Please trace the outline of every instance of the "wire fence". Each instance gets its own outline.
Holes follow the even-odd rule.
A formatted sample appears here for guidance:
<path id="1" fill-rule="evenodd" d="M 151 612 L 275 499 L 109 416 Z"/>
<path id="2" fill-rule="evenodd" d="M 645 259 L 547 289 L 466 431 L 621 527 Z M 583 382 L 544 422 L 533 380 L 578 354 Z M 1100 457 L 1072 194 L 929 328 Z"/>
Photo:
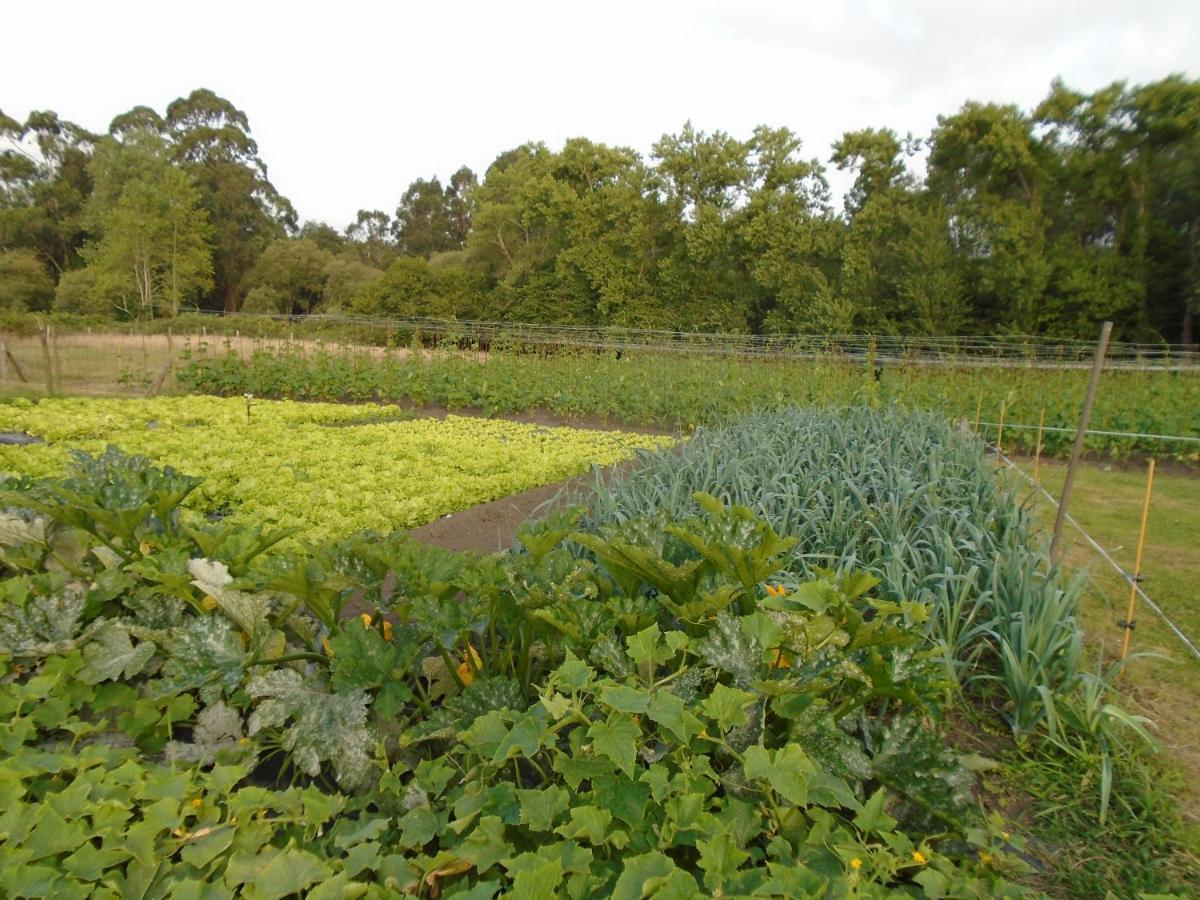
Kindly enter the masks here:
<path id="1" fill-rule="evenodd" d="M 899 336 L 859 334 L 740 334 L 599 326 L 460 320 L 415 316 L 378 317 L 325 314 L 302 316 L 207 312 L 180 320 L 205 336 L 209 331 L 227 337 L 318 339 L 324 337 L 344 342 L 388 346 L 416 344 L 490 350 L 596 351 L 667 354 L 676 353 L 770 357 L 803 360 L 836 356 L 888 365 L 1061 368 L 1089 368 L 1095 347 L 1092 341 L 1026 336 Z M 1163 343 L 1110 342 L 1106 364 L 1109 368 L 1200 372 L 1200 346 Z M 144 331 L 166 331 L 170 320 L 130 325 L 129 335 Z"/>
<path id="2" fill-rule="evenodd" d="M 1179 625 L 1170 618 L 1161 606 L 1143 590 L 1134 574 L 1128 571 L 1116 561 L 1108 550 L 1088 532 L 1074 517 L 1067 513 L 1064 520 L 1076 530 L 1098 557 L 1110 566 L 1126 584 L 1130 586 L 1140 600 L 1157 615 L 1191 655 L 1200 661 L 1200 648 L 1194 640 L 1187 635 Z M 1018 475 L 1057 510 L 1060 503 L 1043 485 L 1020 467 L 1010 458 L 993 445 L 985 443 L 986 447 L 1011 471 Z"/>
<path id="3" fill-rule="evenodd" d="M 233 354 L 248 360 L 259 351 L 303 353 L 320 351 L 338 354 L 403 357 L 410 352 L 407 347 L 391 348 L 318 338 L 254 337 L 246 335 L 115 332 L 93 333 L 56 333 L 52 331 L 31 336 L 0 335 L 0 392 L 36 395 L 74 395 L 139 396 L 172 390 L 176 385 L 175 376 L 180 365 L 198 357 Z"/>
<path id="4" fill-rule="evenodd" d="M 254 318 L 305 325 L 339 325 L 411 337 L 436 343 L 445 341 L 489 347 L 533 347 L 663 353 L 696 353 L 808 359 L 834 355 L 873 360 L 881 364 L 900 362 L 921 365 L 1010 366 L 1089 368 L 1096 345 L 1092 341 L 1014 336 L 894 336 L 859 334 L 737 334 L 629 328 L 613 326 L 568 325 L 444 319 L 410 316 L 383 317 L 320 315 L 301 317 L 259 315 Z M 1110 342 L 1106 363 L 1113 368 L 1200 370 L 1200 346 L 1159 343 Z"/>

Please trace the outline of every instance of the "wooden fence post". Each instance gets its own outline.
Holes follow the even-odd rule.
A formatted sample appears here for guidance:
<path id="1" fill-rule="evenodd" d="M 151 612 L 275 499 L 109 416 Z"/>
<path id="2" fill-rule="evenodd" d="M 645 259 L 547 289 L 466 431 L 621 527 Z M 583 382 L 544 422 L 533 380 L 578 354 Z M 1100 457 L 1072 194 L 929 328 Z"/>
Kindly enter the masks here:
<path id="1" fill-rule="evenodd" d="M 51 346 L 55 363 L 57 391 L 60 395 L 63 391 L 63 375 L 64 369 L 61 351 L 62 345 L 61 340 L 61 336 L 56 333 L 52 333 L 50 338 Z"/>
<path id="2" fill-rule="evenodd" d="M 42 347 L 46 373 L 46 382 L 47 396 L 53 396 L 54 392 L 54 383 L 53 362 L 51 353 L 49 340 L 50 332 L 50 326 L 47 324 L 40 329 L 39 334 Z"/>
<path id="3" fill-rule="evenodd" d="M 1075 474 L 1081 456 L 1092 409 L 1097 391 L 1112 328 L 1112 321 L 1107 321 L 1103 324 L 1099 342 L 1096 349 L 1091 373 L 1076 435 L 1064 482 L 1062 494 L 1059 503 L 1050 550 L 1051 562 L 1057 562 L 1061 551 L 1061 539 L 1066 520 L 1067 512 Z"/>
<path id="4" fill-rule="evenodd" d="M 996 444 L 996 460 L 997 464 L 1001 464 L 1002 452 L 1002 439 L 1004 427 L 1006 411 L 1007 397 L 1003 397 L 1002 400 L 999 417 Z"/>

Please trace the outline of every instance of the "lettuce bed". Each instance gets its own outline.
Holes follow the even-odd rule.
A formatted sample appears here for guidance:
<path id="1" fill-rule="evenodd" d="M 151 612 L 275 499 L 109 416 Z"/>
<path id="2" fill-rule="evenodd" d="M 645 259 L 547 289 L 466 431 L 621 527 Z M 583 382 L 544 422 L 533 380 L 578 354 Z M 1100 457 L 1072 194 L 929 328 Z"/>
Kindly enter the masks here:
<path id="1" fill-rule="evenodd" d="M 224 511 L 231 522 L 296 527 L 308 538 L 345 535 L 363 529 L 389 530 L 417 526 L 454 511 L 579 474 L 593 464 L 608 465 L 630 457 L 637 449 L 661 447 L 670 442 L 667 438 L 458 417 L 396 421 L 402 413 L 396 407 L 251 400 L 249 412 L 244 398 L 185 397 L 148 400 L 53 399 L 36 402 L 23 400 L 0 406 L 0 431 L 24 431 L 45 438 L 46 445 L 0 446 L 0 471 L 36 476 L 61 474 L 74 449 L 98 454 L 109 444 L 204 478 L 203 486 L 188 500 L 193 509 Z"/>

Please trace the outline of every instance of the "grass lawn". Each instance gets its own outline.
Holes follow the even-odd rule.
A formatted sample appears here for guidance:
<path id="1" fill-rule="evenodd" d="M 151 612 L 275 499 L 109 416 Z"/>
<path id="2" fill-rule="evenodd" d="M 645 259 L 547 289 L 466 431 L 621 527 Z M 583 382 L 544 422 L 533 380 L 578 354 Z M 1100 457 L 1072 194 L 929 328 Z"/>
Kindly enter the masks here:
<path id="1" fill-rule="evenodd" d="M 1152 610 L 1139 600 L 1135 610 L 1136 626 L 1130 651 L 1157 654 L 1133 660 L 1122 677 L 1122 686 L 1132 693 L 1140 709 L 1158 724 L 1157 736 L 1170 756 L 1184 769 L 1185 796 L 1181 797 L 1186 817 L 1200 821 L 1200 663 Z M 1156 473 L 1142 568 L 1142 588 L 1193 643 L 1200 646 L 1200 599 L 1197 595 L 1197 578 L 1200 574 L 1200 476 L 1167 466 Z M 1083 465 L 1077 474 L 1069 512 L 1125 569 L 1133 570 L 1147 468 L 1094 462 Z M 1107 665 L 1119 657 L 1123 630 L 1115 623 L 1125 618 L 1129 592 L 1128 583 L 1084 541 L 1077 531 L 1069 526 L 1064 537 L 1067 564 L 1087 570 L 1088 582 L 1080 616 L 1091 650 Z M 1060 495 L 1066 469 L 1064 462 L 1052 461 L 1041 464 L 1040 480 L 1056 498 Z M 1043 497 L 1038 509 L 1051 529 L 1054 509 Z M 1032 471 L 1031 460 L 1018 460 L 1024 471 Z"/>

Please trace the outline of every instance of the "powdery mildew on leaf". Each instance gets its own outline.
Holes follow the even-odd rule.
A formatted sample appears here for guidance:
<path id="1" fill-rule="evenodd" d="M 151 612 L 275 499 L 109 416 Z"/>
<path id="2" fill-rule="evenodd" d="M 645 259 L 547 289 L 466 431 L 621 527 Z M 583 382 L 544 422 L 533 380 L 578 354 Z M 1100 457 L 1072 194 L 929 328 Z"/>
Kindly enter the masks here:
<path id="1" fill-rule="evenodd" d="M 282 744 L 302 771 L 312 776 L 319 774 L 322 762 L 328 761 L 333 764 L 338 782 L 347 789 L 361 787 L 370 777 L 370 755 L 374 740 L 366 725 L 368 698 L 361 690 L 339 695 L 328 693 L 318 682 L 307 680 L 293 669 L 276 669 L 251 680 L 247 688 L 248 694 L 259 701 L 248 722 L 248 732 L 252 737 L 266 728 L 279 728 L 283 730 Z"/>

